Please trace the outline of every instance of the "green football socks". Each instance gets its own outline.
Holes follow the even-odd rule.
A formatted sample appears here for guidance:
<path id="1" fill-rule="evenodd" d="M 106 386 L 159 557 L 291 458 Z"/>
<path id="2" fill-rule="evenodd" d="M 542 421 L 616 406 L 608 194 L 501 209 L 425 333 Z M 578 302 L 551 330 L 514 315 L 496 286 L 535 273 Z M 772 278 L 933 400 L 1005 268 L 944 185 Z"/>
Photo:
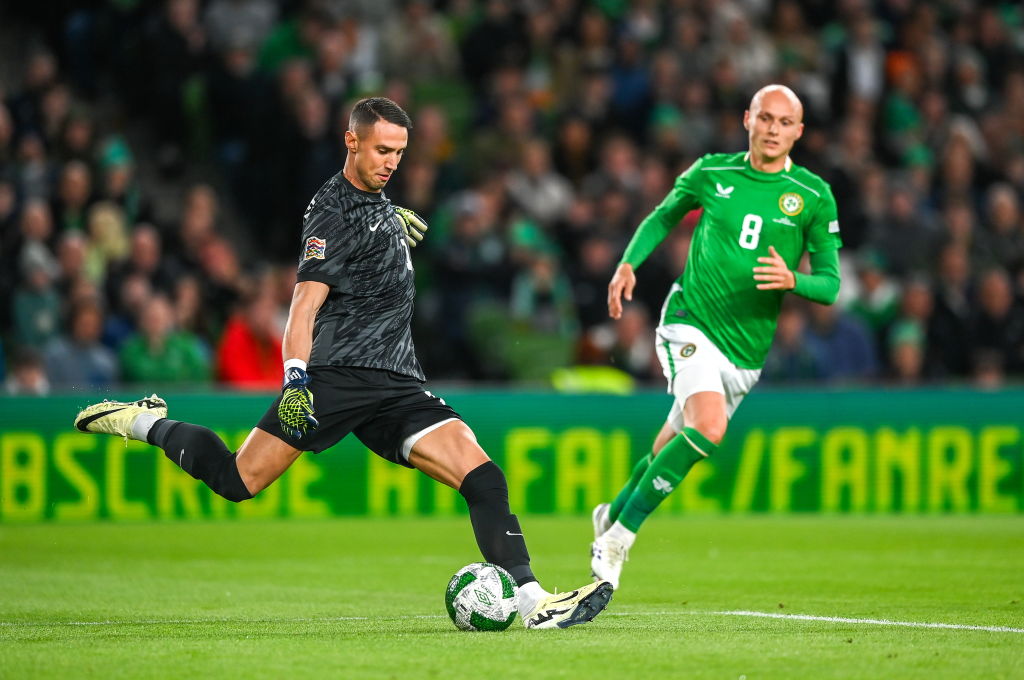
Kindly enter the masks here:
<path id="1" fill-rule="evenodd" d="M 662 449 L 645 470 L 618 515 L 615 519 L 627 529 L 635 533 L 644 521 L 656 508 L 680 483 L 694 464 L 707 456 L 712 455 L 718 448 L 695 429 L 687 427 Z M 634 468 L 635 475 L 638 468 Z"/>
<path id="2" fill-rule="evenodd" d="M 632 471 L 629 479 L 611 503 L 609 508 L 608 517 L 609 523 L 614 523 L 617 519 L 631 496 L 638 483 L 654 458 L 653 453 L 649 452 L 637 462 Z"/>

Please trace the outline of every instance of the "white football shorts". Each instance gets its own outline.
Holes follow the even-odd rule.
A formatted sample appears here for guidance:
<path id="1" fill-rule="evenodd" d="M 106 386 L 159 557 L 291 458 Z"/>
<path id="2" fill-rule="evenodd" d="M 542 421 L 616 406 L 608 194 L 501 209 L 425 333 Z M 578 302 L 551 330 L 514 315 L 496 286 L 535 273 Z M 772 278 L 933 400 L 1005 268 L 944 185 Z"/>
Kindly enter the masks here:
<path id="1" fill-rule="evenodd" d="M 722 393 L 725 397 L 728 418 L 730 418 L 743 399 L 757 382 L 761 373 L 761 369 L 744 369 L 736 366 L 697 328 L 684 324 L 659 325 L 656 334 L 656 351 L 668 384 L 668 390 L 675 398 L 666 421 L 679 433 L 684 428 L 683 407 L 687 399 L 695 393 L 706 391 Z"/>

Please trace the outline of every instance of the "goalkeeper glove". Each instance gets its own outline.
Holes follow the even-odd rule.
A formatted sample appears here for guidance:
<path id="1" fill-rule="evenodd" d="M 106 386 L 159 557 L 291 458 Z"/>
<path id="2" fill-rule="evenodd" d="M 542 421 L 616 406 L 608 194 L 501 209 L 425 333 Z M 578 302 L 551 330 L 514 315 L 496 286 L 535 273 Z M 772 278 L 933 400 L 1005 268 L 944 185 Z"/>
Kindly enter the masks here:
<path id="1" fill-rule="evenodd" d="M 415 247 L 418 243 L 422 241 L 428 228 L 427 223 L 416 213 L 410 209 L 399 207 L 395 207 L 395 211 L 402 221 L 408 244 L 411 247 Z"/>
<path id="2" fill-rule="evenodd" d="M 299 439 L 309 431 L 316 430 L 319 424 L 313 413 L 313 396 L 308 387 L 311 380 L 305 370 L 296 366 L 292 366 L 286 370 L 283 392 L 278 407 L 278 418 L 283 431 L 289 436 L 295 439 Z"/>

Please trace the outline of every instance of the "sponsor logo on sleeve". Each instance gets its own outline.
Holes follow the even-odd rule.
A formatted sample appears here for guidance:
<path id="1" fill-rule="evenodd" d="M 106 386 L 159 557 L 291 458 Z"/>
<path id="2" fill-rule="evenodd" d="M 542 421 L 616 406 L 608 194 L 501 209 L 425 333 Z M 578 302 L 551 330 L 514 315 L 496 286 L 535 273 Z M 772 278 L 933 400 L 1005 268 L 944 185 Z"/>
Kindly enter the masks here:
<path id="1" fill-rule="evenodd" d="M 325 259 L 326 240 L 313 236 L 308 238 L 305 245 L 304 260 L 317 259 Z"/>
<path id="2" fill-rule="evenodd" d="M 828 225 L 828 233 L 839 233 L 840 229 L 839 228 L 839 224 L 838 220 L 831 220 Z"/>

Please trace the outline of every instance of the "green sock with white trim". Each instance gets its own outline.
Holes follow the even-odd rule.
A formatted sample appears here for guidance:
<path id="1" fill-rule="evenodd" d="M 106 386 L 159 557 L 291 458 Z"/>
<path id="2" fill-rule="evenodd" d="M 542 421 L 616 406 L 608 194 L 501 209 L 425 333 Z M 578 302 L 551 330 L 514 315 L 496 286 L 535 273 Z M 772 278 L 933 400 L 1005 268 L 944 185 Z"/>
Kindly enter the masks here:
<path id="1" fill-rule="evenodd" d="M 644 456 L 635 464 L 629 479 L 609 506 L 608 520 L 611 524 L 615 522 L 628 501 L 640 480 L 654 459 L 653 453 L 649 452 Z"/>
<path id="2" fill-rule="evenodd" d="M 631 531 L 636 532 L 644 521 L 656 508 L 680 483 L 695 463 L 712 454 L 717 450 L 717 446 L 713 444 L 693 428 L 686 427 L 661 450 L 640 479 L 617 519 L 623 526 Z"/>

